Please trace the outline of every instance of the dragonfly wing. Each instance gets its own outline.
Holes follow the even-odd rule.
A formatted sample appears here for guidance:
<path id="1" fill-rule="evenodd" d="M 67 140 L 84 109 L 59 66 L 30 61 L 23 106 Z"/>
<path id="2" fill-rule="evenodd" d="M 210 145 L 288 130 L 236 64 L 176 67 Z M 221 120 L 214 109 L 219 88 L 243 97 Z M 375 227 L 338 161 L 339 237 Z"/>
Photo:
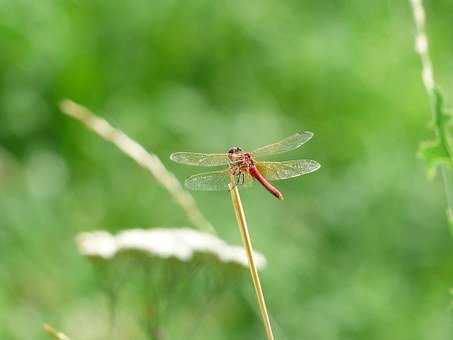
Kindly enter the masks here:
<path id="1" fill-rule="evenodd" d="M 294 160 L 279 162 L 257 162 L 256 166 L 263 176 L 269 180 L 281 180 L 295 177 L 310 173 L 315 171 L 320 168 L 320 164 L 313 160 L 301 159 L 303 160 Z"/>
<path id="2" fill-rule="evenodd" d="M 189 165 L 202 166 L 218 166 L 225 165 L 229 164 L 229 160 L 227 154 L 209 154 L 203 153 L 181 152 L 177 152 L 170 155 L 170 159 L 178 163 Z"/>
<path id="3" fill-rule="evenodd" d="M 185 184 L 188 189 L 196 191 L 219 191 L 228 190 L 228 185 L 230 182 L 230 170 L 223 170 L 221 171 L 216 171 L 197 174 L 190 177 L 186 179 Z"/>
<path id="4" fill-rule="evenodd" d="M 287 152 L 298 148 L 312 138 L 313 133 L 308 131 L 304 131 L 295 134 L 275 143 L 256 149 L 253 153 L 254 156 L 258 157 L 276 154 Z"/>
<path id="5" fill-rule="evenodd" d="M 231 180 L 230 171 L 229 169 L 226 170 L 209 172 L 197 174 L 190 177 L 186 179 L 185 184 L 188 189 L 195 191 L 220 191 L 229 190 L 229 185 Z M 242 186 L 247 186 L 253 183 L 253 177 L 248 173 L 241 173 L 234 176 L 234 184 Z"/>

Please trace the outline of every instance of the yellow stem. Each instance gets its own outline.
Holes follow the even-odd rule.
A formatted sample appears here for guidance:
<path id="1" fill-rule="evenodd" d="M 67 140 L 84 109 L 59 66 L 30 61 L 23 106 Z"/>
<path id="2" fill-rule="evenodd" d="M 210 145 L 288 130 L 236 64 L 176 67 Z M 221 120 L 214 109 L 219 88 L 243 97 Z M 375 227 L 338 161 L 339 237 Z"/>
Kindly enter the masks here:
<path id="1" fill-rule="evenodd" d="M 58 340 L 69 340 L 69 337 L 68 337 L 64 334 L 63 333 L 56 330 L 51 326 L 48 324 L 44 324 L 43 327 L 47 334 Z"/>
<path id="2" fill-rule="evenodd" d="M 233 206 L 241 234 L 242 239 L 248 260 L 250 273 L 251 273 L 252 280 L 257 298 L 266 334 L 268 340 L 274 340 L 274 338 L 264 297 L 258 273 L 253 257 L 253 250 L 245 216 L 242 204 L 237 186 L 230 184 L 230 190 Z"/>

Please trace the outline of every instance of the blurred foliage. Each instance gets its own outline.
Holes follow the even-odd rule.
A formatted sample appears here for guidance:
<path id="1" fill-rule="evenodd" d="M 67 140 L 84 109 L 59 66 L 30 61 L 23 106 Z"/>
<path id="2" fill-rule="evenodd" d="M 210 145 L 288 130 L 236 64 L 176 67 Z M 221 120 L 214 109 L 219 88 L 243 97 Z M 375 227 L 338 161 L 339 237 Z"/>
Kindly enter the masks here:
<path id="1" fill-rule="evenodd" d="M 180 179 L 199 170 L 178 166 L 167 159 L 171 151 L 222 151 L 235 144 L 252 149 L 304 129 L 315 132 L 315 138 L 302 149 L 283 157 L 317 159 L 323 166 L 320 171 L 306 177 L 277 183 L 287 199 L 280 203 L 259 187 L 243 191 L 243 198 L 256 248 L 268 257 L 268 266 L 261 276 L 279 339 L 450 339 L 453 328 L 448 292 L 453 283 L 453 252 L 445 218 L 441 182 L 428 182 L 423 165 L 416 157 L 418 142 L 428 137 L 429 103 L 421 83 L 419 61 L 413 50 L 413 23 L 408 2 L 257 0 L 245 1 L 121 1 L 0 0 L 0 316 L 0 339 L 47 339 L 41 327 L 46 321 L 75 339 L 108 339 L 108 301 L 97 279 L 97 270 L 78 254 L 73 237 L 85 230 L 188 225 L 184 215 L 162 187 L 110 145 L 57 111 L 57 102 L 66 96 L 90 107 L 157 154 Z M 263 332 L 246 272 L 231 289 L 216 296 L 211 308 L 207 308 L 193 339 L 259 339 Z M 446 89 L 453 89 L 452 0 L 427 1 L 428 27 L 437 81 Z M 195 193 L 195 198 L 222 238 L 238 245 L 240 241 L 228 195 L 220 193 Z M 187 325 L 200 319 L 193 302 L 207 282 L 192 274 L 187 276 L 194 295 L 182 295 L 165 327 L 177 340 Z M 140 296 L 133 288 L 120 296 L 117 319 L 124 338 L 145 338 L 140 322 L 135 317 Z M 450 90 L 445 92 L 448 108 Z"/>

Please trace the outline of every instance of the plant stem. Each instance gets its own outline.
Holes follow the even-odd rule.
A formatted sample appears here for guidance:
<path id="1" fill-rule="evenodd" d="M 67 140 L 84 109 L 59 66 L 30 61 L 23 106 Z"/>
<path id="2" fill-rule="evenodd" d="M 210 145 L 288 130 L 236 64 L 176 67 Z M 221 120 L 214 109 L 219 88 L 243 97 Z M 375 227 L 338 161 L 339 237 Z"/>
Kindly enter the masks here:
<path id="1" fill-rule="evenodd" d="M 143 288 L 145 293 L 144 304 L 144 321 L 147 335 L 148 339 L 153 340 L 161 340 L 159 327 L 160 319 L 160 303 L 158 293 L 156 288 L 153 283 L 153 281 L 156 281 L 156 277 L 152 277 L 151 271 L 148 265 L 146 263 L 144 266 L 144 281 L 143 279 L 144 286 Z"/>
<path id="2" fill-rule="evenodd" d="M 237 186 L 229 184 L 233 206 L 243 242 L 246 253 L 248 259 L 249 267 L 256 295 L 260 309 L 261 315 L 263 321 L 266 334 L 268 340 L 273 340 L 274 338 L 264 297 L 257 269 L 253 257 L 253 250 L 246 220 L 245 215 L 239 193 Z"/>
<path id="3" fill-rule="evenodd" d="M 116 292 L 114 287 L 109 287 L 108 292 L 107 290 L 108 301 L 108 305 L 109 333 L 109 339 L 116 339 L 116 318 L 117 296 L 117 292 Z"/>
<path id="4" fill-rule="evenodd" d="M 47 334 L 58 340 L 69 340 L 69 336 L 68 338 L 64 333 L 58 331 L 48 324 L 44 324 L 43 327 Z"/>
<path id="5" fill-rule="evenodd" d="M 453 162 L 453 146 L 451 145 L 447 127 L 447 122 L 448 118 L 445 112 L 442 95 L 436 82 L 434 76 L 432 61 L 430 55 L 428 37 L 426 31 L 426 15 L 423 0 L 410 0 L 410 2 L 413 13 L 416 29 L 416 36 L 415 43 L 416 51 L 420 58 L 422 66 L 422 79 L 427 93 L 430 99 L 434 130 L 439 146 L 442 151 L 443 156 L 447 161 L 440 164 L 440 168 L 441 176 L 445 192 L 447 207 L 447 216 L 451 232 L 453 234 L 453 179 L 453 172 L 452 168 Z"/>

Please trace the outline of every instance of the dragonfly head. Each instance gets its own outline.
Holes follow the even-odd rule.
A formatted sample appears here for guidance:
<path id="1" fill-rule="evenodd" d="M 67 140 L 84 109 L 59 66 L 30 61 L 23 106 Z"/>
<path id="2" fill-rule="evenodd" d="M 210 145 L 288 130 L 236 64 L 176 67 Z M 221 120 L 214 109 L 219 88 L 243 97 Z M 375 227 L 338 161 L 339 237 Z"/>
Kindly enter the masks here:
<path id="1" fill-rule="evenodd" d="M 237 159 L 238 154 L 242 153 L 242 149 L 240 147 L 234 146 L 236 147 L 231 147 L 228 151 L 228 157 L 233 161 Z"/>

